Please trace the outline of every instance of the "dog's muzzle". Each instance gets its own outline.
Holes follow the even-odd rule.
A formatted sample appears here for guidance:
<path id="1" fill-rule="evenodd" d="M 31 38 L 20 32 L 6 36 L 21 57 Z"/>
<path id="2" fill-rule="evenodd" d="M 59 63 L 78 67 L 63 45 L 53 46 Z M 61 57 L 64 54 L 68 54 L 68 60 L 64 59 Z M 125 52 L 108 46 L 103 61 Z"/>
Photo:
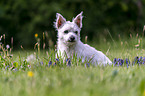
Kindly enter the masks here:
<path id="1" fill-rule="evenodd" d="M 69 42 L 75 42 L 75 37 L 73 36 L 71 36 L 68 41 Z"/>

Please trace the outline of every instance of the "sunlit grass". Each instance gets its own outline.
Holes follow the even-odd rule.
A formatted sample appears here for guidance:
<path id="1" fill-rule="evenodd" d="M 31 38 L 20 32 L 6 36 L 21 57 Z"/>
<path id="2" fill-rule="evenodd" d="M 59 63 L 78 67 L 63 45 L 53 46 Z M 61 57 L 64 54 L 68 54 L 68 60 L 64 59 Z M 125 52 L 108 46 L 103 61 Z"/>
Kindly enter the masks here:
<path id="1" fill-rule="evenodd" d="M 3 96 L 139 96 L 144 95 L 145 87 L 145 69 L 144 64 L 138 64 L 132 65 L 133 62 L 136 56 L 145 57 L 144 42 L 145 40 L 139 37 L 134 37 L 127 39 L 121 39 L 117 41 L 106 41 L 96 45 L 96 42 L 89 42 L 89 44 L 99 50 L 103 51 L 110 59 L 112 62 L 116 58 L 120 58 L 124 60 L 128 58 L 131 62 L 128 68 L 124 63 L 124 66 L 108 66 L 110 65 L 104 66 L 93 66 L 90 64 L 89 66 L 85 66 L 88 62 L 83 63 L 79 60 L 75 58 L 70 60 L 70 67 L 68 61 L 58 58 L 59 60 L 56 59 L 55 56 L 56 53 L 54 49 L 44 50 L 40 50 L 39 42 L 37 42 L 35 49 L 31 51 L 23 50 L 10 52 L 10 48 L 5 48 L 7 47 L 1 44 L 0 65 L 0 95 Z M 28 60 L 29 55 L 33 55 L 31 60 Z"/>

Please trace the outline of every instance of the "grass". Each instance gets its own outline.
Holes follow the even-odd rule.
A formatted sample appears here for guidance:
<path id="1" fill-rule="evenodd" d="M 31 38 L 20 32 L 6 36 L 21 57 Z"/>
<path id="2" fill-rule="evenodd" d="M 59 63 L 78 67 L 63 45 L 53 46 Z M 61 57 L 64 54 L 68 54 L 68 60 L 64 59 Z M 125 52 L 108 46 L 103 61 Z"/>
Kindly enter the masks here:
<path id="1" fill-rule="evenodd" d="M 145 44 L 143 42 L 145 40 L 138 37 L 135 37 L 127 39 L 119 39 L 119 41 L 110 42 L 108 41 L 96 45 L 93 43 L 88 42 L 97 49 L 102 51 L 113 61 L 114 58 L 123 58 L 121 59 L 129 58 L 131 62 L 130 66 L 128 68 L 124 63 L 124 66 L 101 66 L 93 67 L 95 66 L 85 67 L 85 63 L 83 63 L 75 58 L 71 60 L 71 66 L 67 66 L 67 62 L 63 62 L 60 58 L 59 62 L 57 62 L 57 66 L 48 66 L 50 59 L 51 59 L 53 65 L 55 61 L 55 53 L 54 49 L 50 49 L 47 53 L 47 50 L 21 51 L 12 52 L 13 56 L 11 58 L 9 53 L 8 55 L 7 52 L 9 50 L 5 49 L 3 52 L 1 49 L 0 60 L 0 96 L 141 96 L 141 95 L 145 96 L 145 68 L 144 64 L 135 64 L 133 67 L 132 62 L 136 56 L 141 56 L 145 57 L 145 52 L 144 48 Z M 36 57 L 36 59 L 29 62 L 26 61 L 26 59 L 30 54 L 34 54 Z M 138 43 L 140 45 L 135 47 Z"/>

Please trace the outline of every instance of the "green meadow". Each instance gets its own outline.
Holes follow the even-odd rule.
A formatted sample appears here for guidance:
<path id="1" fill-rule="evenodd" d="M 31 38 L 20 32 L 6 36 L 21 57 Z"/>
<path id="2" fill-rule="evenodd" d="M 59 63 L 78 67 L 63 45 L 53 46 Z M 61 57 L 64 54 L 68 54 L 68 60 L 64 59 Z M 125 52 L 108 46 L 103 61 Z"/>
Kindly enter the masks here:
<path id="1" fill-rule="evenodd" d="M 109 41 L 100 38 L 100 43 L 95 43 L 98 41 L 90 42 L 86 42 L 90 45 L 94 47 L 98 50 L 100 50 L 108 56 L 113 63 L 113 65 L 101 66 L 86 65 L 87 61 L 82 63 L 80 59 L 73 58 L 70 62 L 70 67 L 65 60 L 59 59 L 59 61 L 56 61 L 54 48 L 46 50 L 40 49 L 38 45 L 36 45 L 34 50 L 29 51 L 22 48 L 21 50 L 14 51 L 9 48 L 6 48 L 2 42 L 0 45 L 0 96 L 145 96 L 145 68 L 144 63 L 136 62 L 134 63 L 136 56 L 144 58 L 145 56 L 145 39 L 141 36 L 135 35 L 128 38 L 120 38 L 116 41 L 112 39 Z M 123 66 L 118 65 L 114 65 L 113 58 L 119 58 L 124 60 Z M 125 61 L 127 57 L 130 61 L 127 68 Z M 32 58 L 29 56 L 33 54 Z M 30 59 L 29 61 L 28 63 L 28 59 Z"/>

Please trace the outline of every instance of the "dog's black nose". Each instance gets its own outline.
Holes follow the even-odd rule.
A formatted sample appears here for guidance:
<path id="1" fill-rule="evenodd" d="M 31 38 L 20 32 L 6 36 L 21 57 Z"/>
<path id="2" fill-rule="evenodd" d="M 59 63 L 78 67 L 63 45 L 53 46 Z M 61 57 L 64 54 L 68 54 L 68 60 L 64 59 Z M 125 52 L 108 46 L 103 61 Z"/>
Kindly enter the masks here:
<path id="1" fill-rule="evenodd" d="M 76 39 L 74 38 L 76 37 L 72 36 L 69 38 L 69 42 L 72 42 Z"/>

